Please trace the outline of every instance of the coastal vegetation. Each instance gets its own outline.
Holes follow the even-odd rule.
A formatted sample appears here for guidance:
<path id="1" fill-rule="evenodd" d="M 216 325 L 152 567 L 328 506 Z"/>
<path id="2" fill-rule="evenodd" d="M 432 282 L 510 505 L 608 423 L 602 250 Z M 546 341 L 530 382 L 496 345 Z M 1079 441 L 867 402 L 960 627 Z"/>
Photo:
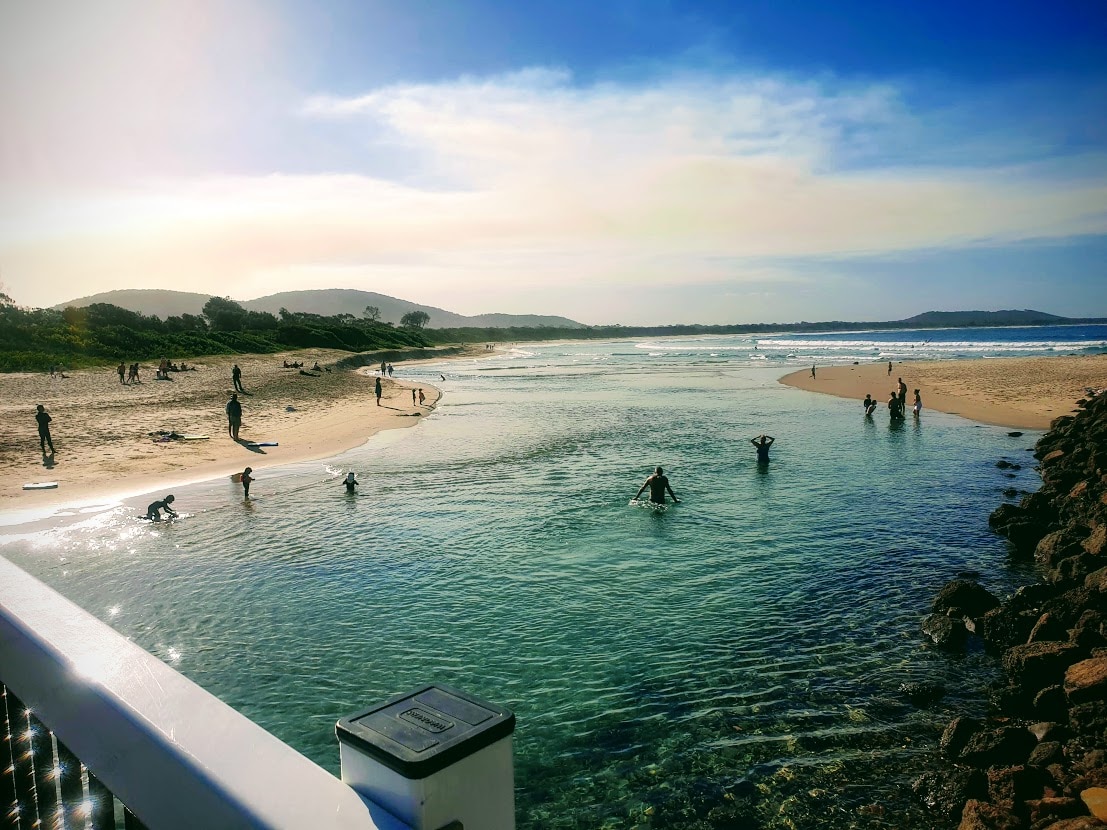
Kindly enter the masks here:
<path id="1" fill-rule="evenodd" d="M 220 354 L 273 353 L 292 349 L 324 348 L 358 352 L 382 349 L 425 347 L 431 344 L 417 326 L 399 327 L 363 316 L 344 314 L 329 317 L 281 309 L 278 314 L 249 311 L 230 299 L 212 297 L 199 315 L 186 314 L 161 318 L 98 302 L 82 308 L 36 309 L 18 307 L 7 295 L 0 299 L 0 371 L 43 371 L 52 366 L 76 368 L 120 361 L 174 359 Z"/>

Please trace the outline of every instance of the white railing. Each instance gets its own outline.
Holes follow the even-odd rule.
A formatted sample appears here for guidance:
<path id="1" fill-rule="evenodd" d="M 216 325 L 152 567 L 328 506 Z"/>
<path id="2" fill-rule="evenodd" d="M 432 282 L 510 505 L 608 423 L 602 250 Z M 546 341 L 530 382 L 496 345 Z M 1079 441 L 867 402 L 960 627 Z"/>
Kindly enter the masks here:
<path id="1" fill-rule="evenodd" d="M 94 802 L 108 790 L 127 808 L 126 827 L 145 825 L 152 830 L 251 828 L 282 830 L 405 830 L 409 827 L 219 700 L 7 560 L 0 558 L 0 685 L 8 690 L 0 707 L 0 731 L 10 732 L 0 751 L 0 794 L 11 793 L 15 802 L 1 804 L 0 828 L 115 827 L 114 804 L 107 809 L 111 824 Z M 60 804 L 67 787 L 83 804 L 66 812 Z M 73 755 L 80 759 L 87 774 L 73 777 Z M 35 735 L 38 722 L 46 728 Z"/>

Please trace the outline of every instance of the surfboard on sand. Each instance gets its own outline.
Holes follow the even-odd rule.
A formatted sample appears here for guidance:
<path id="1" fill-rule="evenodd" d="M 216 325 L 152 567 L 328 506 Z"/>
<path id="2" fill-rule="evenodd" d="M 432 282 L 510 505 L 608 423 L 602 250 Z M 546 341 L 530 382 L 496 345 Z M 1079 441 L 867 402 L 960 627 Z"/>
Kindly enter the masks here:
<path id="1" fill-rule="evenodd" d="M 261 441 L 263 442 L 249 441 L 251 442 L 246 442 L 246 446 L 251 447 L 274 447 L 279 446 L 279 443 L 275 441 Z"/>
<path id="2" fill-rule="evenodd" d="M 201 440 L 207 440 L 211 437 L 209 435 L 193 434 L 186 434 L 182 436 L 182 440 L 190 441 Z"/>
<path id="3" fill-rule="evenodd" d="M 58 487 L 58 482 L 40 482 L 36 483 L 27 483 L 22 486 L 22 490 L 35 490 L 54 489 Z"/>

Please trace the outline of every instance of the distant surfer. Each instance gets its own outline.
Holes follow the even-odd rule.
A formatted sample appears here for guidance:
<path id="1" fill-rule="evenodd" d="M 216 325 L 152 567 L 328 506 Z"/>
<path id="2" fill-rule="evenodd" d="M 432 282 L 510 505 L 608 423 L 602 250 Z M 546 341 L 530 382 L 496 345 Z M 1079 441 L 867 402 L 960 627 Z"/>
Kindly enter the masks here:
<path id="1" fill-rule="evenodd" d="M 43 405 L 39 403 L 35 417 L 37 421 L 41 452 L 45 455 L 47 444 L 50 449 L 50 455 L 54 455 L 54 448 L 49 425 L 52 420 L 51 416 L 47 413 Z"/>
<path id="2" fill-rule="evenodd" d="M 751 440 L 751 443 L 755 446 L 757 453 L 757 464 L 767 464 L 769 461 L 769 450 L 775 441 L 775 438 L 762 434 Z"/>
<path id="3" fill-rule="evenodd" d="M 679 503 L 679 499 L 677 498 L 672 490 L 667 478 L 663 473 L 662 467 L 658 466 L 653 474 L 644 483 L 634 498 L 637 499 L 648 487 L 650 490 L 650 502 L 664 505 L 666 491 L 672 498 L 674 503 Z"/>
<path id="4" fill-rule="evenodd" d="M 357 480 L 354 472 L 350 471 L 347 475 L 343 482 L 345 486 L 347 494 L 354 494 L 359 483 Z"/>
<path id="5" fill-rule="evenodd" d="M 166 496 L 163 500 L 153 502 L 149 505 L 145 519 L 152 521 L 161 521 L 161 511 L 164 510 L 168 517 L 177 518 L 178 514 L 169 506 L 176 499 L 172 494 Z"/>

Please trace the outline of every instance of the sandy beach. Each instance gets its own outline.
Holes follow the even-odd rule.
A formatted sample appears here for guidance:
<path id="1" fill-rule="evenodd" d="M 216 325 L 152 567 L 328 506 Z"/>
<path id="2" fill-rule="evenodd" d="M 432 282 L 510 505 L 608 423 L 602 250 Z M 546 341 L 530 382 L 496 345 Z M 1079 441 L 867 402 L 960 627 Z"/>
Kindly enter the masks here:
<path id="1" fill-rule="evenodd" d="M 915 388 L 920 389 L 924 416 L 927 409 L 959 415 L 979 422 L 1022 429 L 1047 429 L 1053 419 L 1073 412 L 1079 399 L 1086 397 L 1086 388 L 1107 389 L 1107 355 L 1097 355 L 893 363 L 891 374 L 886 363 L 817 367 L 814 379 L 809 368 L 784 376 L 780 382 L 798 388 L 857 400 L 859 411 L 862 399 L 869 393 L 879 402 L 878 412 L 887 415 L 886 404 L 900 377 L 908 387 L 907 408 L 911 407 Z"/>
<path id="2" fill-rule="evenodd" d="M 105 497 L 152 491 L 238 472 L 248 465 L 256 471 L 272 466 L 333 456 L 360 445 L 379 430 L 413 426 L 434 408 L 442 391 L 421 383 L 426 403 L 412 405 L 412 383 L 404 380 L 404 364 L 396 364 L 395 377 L 383 379 L 381 406 L 375 405 L 373 369 L 335 369 L 335 361 L 350 354 L 343 351 L 307 350 L 280 354 L 221 356 L 186 361 L 196 370 L 169 373 L 170 380 L 155 380 L 155 366 L 143 364 L 139 383 L 122 386 L 113 368 L 69 372 L 65 378 L 41 374 L 0 374 L 0 511 L 21 510 L 58 504 L 78 504 Z M 243 421 L 238 444 L 229 437 L 224 407 L 233 389 L 231 370 L 236 362 L 242 370 Z M 40 402 L 52 417 L 51 430 L 56 452 L 53 457 L 40 454 L 34 414 Z M 282 366 L 285 361 L 329 369 L 309 375 Z M 23 491 L 25 483 L 58 481 L 58 489 Z M 167 439 L 156 432 L 210 436 L 199 440 Z M 246 441 L 275 441 L 278 447 L 250 448 Z"/>

